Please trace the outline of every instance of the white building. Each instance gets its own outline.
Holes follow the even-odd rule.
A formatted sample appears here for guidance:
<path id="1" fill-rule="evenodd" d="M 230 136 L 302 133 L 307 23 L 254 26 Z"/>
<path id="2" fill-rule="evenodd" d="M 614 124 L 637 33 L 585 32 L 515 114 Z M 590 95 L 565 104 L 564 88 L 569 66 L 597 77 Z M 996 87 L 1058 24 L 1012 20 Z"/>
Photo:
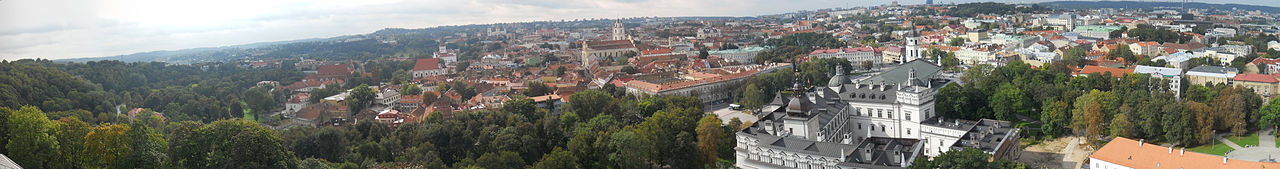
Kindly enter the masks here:
<path id="1" fill-rule="evenodd" d="M 911 37 L 906 38 L 906 44 L 904 49 L 901 55 L 901 59 L 897 60 L 901 63 L 905 63 L 913 61 L 919 59 L 924 58 L 923 53 L 925 49 L 920 46 L 920 37 Z"/>
<path id="2" fill-rule="evenodd" d="M 995 59 L 995 55 L 994 52 L 979 49 L 967 48 L 962 48 L 961 50 L 955 51 L 956 58 L 963 64 L 970 65 L 976 65 L 991 61 Z"/>
<path id="3" fill-rule="evenodd" d="M 1208 48 L 1193 52 L 1198 57 L 1209 57 L 1214 58 L 1218 60 L 1225 65 L 1229 65 L 1233 60 L 1241 55 L 1236 54 L 1228 51 L 1224 48 L 1218 47 L 1213 48 Z"/>
<path id="4" fill-rule="evenodd" d="M 621 22 L 621 20 L 616 20 L 616 21 L 612 28 L 611 27 L 611 32 L 612 40 L 626 40 L 630 39 L 625 30 Z"/>
<path id="5" fill-rule="evenodd" d="M 1168 81 L 1168 87 L 1167 89 L 1175 94 L 1175 98 L 1180 98 L 1181 90 L 1180 92 L 1181 85 L 1181 81 L 1183 74 L 1181 69 L 1174 68 L 1156 67 L 1139 65 L 1134 68 L 1134 73 L 1141 74 L 1146 74 L 1150 76 L 1155 79 L 1160 79 Z"/>
<path id="6" fill-rule="evenodd" d="M 420 59 L 416 61 L 415 66 L 409 73 L 415 78 L 420 78 L 424 77 L 429 76 L 443 75 L 448 73 L 448 69 L 444 67 L 439 58 L 429 58 L 425 59 Z"/>
<path id="7" fill-rule="evenodd" d="M 838 58 L 845 59 L 855 64 L 866 62 L 879 63 L 881 59 L 876 56 L 875 48 L 869 47 L 860 47 L 856 48 L 851 48 L 829 49 L 821 49 L 812 51 L 809 55 L 812 58 Z"/>
<path id="8" fill-rule="evenodd" d="M 1180 52 L 1174 53 L 1169 55 L 1159 56 L 1152 59 L 1153 60 L 1164 60 L 1170 65 L 1175 68 L 1182 69 L 1188 69 L 1188 62 L 1190 59 L 1199 57 L 1194 54 L 1186 52 Z"/>
<path id="9" fill-rule="evenodd" d="M 753 60 L 756 55 L 767 48 L 763 47 L 745 47 L 747 48 L 732 49 L 728 50 L 724 50 L 708 51 L 709 55 L 718 56 L 729 61 L 735 61 L 741 63 L 753 63 Z"/>
<path id="10" fill-rule="evenodd" d="M 803 88 L 797 83 L 792 90 L 797 94 L 785 97 L 780 94 L 760 110 L 760 120 L 737 134 L 736 156 L 738 160 L 734 167 L 745 168 L 863 168 L 908 167 L 911 159 L 921 156 L 933 157 L 947 151 L 966 148 L 977 148 L 992 155 L 994 159 L 1017 157 L 1019 130 L 1007 122 L 986 119 L 977 121 L 943 119 L 934 112 L 934 97 L 936 90 L 951 81 L 935 77 L 943 68 L 925 61 L 919 60 L 905 63 L 896 68 L 854 83 L 840 71 L 832 78 L 826 87 Z"/>

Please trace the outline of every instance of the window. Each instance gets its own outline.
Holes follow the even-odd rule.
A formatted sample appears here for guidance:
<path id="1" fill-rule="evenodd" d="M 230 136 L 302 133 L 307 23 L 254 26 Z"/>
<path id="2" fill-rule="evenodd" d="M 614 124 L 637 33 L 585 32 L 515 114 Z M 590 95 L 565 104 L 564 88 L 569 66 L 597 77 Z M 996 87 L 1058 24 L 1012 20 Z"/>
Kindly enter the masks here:
<path id="1" fill-rule="evenodd" d="M 907 114 L 906 112 L 904 118 L 907 120 L 911 120 L 911 114 L 908 110 Z"/>
<path id="2" fill-rule="evenodd" d="M 884 132 L 886 127 L 883 125 L 879 126 L 881 127 L 881 131 Z"/>

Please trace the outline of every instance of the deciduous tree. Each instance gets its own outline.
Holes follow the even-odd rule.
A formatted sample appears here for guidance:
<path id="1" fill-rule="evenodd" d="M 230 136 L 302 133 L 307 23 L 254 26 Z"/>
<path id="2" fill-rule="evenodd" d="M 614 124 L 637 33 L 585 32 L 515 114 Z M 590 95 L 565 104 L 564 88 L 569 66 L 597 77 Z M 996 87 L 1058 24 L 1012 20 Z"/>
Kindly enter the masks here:
<path id="1" fill-rule="evenodd" d="M 703 161 L 703 165 L 714 165 L 718 158 L 719 151 L 718 147 L 720 143 L 720 140 L 723 134 L 723 130 L 721 128 L 721 120 L 716 117 L 716 115 L 707 115 L 698 121 L 698 126 L 696 130 L 698 137 L 697 147 L 701 155 Z"/>
<path id="2" fill-rule="evenodd" d="M 14 162 L 25 168 L 41 169 L 44 168 L 57 168 L 64 167 L 60 162 L 61 157 L 58 140 L 55 136 L 57 130 L 51 121 L 37 108 L 33 106 L 24 106 L 13 114 L 6 120 L 8 121 L 9 141 L 6 146 L 8 152 L 8 156 L 13 157 Z"/>

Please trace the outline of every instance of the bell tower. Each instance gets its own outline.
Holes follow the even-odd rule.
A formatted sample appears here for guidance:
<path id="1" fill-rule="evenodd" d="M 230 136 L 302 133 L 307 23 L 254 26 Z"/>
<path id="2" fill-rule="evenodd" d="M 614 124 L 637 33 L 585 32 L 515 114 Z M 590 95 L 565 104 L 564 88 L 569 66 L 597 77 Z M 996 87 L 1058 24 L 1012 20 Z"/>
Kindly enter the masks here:
<path id="1" fill-rule="evenodd" d="M 612 40 L 626 40 L 629 38 L 626 34 L 625 29 L 621 23 L 621 19 L 617 19 L 612 27 Z"/>

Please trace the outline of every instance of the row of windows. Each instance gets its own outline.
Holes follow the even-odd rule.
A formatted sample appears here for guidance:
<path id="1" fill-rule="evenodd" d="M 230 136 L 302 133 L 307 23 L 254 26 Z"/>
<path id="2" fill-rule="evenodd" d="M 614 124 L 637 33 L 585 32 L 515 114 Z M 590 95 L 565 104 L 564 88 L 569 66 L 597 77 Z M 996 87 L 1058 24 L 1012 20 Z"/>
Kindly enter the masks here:
<path id="1" fill-rule="evenodd" d="M 864 99 L 868 98 L 868 95 L 864 93 L 862 94 L 852 93 L 854 94 L 850 94 L 850 97 L 853 98 L 859 98 Z M 876 94 L 871 94 L 870 97 L 872 99 L 877 99 L 877 97 L 882 100 L 886 99 L 886 95 L 882 94 L 881 94 L 877 96 Z"/>
<path id="2" fill-rule="evenodd" d="M 873 131 L 875 130 L 876 126 L 875 124 L 868 124 L 867 126 Z M 886 128 L 885 125 L 880 125 L 880 129 L 883 133 L 884 132 Z M 858 129 L 861 130 L 863 125 L 861 123 L 857 123 Z"/>
<path id="3" fill-rule="evenodd" d="M 871 116 L 871 112 L 870 111 L 874 110 L 875 112 L 875 117 L 880 118 L 893 118 L 893 114 L 892 110 L 884 109 L 877 109 L 867 108 L 867 116 Z M 856 108 L 854 116 L 862 116 L 862 112 L 863 108 Z M 907 120 L 911 120 L 909 118 L 909 116 Z M 910 116 L 909 112 L 907 115 Z"/>

